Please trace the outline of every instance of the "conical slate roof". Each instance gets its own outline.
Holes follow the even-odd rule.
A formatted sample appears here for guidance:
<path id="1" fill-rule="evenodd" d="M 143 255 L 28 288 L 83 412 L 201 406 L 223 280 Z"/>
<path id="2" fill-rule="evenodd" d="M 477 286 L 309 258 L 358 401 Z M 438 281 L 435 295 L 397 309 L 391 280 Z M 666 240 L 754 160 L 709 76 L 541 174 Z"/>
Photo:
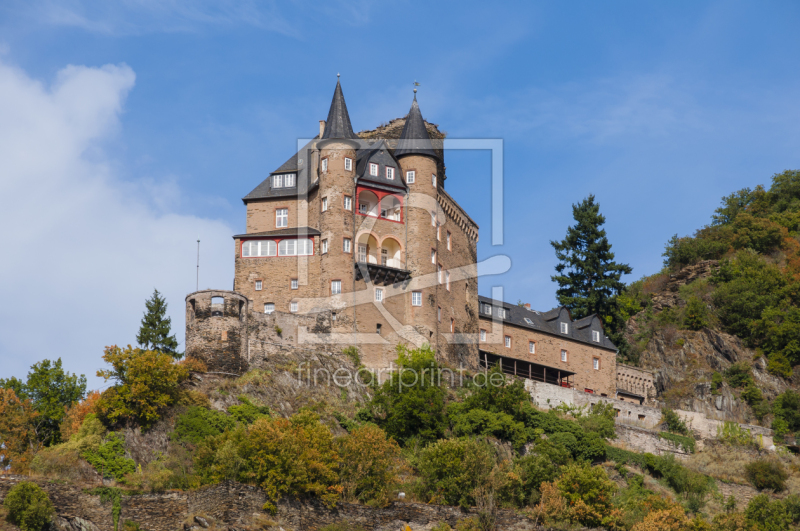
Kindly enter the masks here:
<path id="1" fill-rule="evenodd" d="M 418 105 L 415 92 L 413 101 L 394 155 L 398 158 L 407 155 L 426 155 L 439 159 L 432 146 L 431 141 Z"/>
<path id="2" fill-rule="evenodd" d="M 323 139 L 356 139 L 357 137 L 352 128 L 344 97 L 339 80 L 337 78 L 337 83 L 322 138 Z"/>

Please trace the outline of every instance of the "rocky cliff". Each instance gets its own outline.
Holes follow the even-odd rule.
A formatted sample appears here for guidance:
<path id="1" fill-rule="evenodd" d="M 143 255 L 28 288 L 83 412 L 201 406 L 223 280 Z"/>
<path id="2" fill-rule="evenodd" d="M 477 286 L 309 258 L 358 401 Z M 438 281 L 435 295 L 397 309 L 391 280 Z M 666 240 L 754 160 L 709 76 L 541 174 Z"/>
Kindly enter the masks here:
<path id="1" fill-rule="evenodd" d="M 648 308 L 633 316 L 628 322 L 626 337 L 633 344 L 638 343 L 641 349 L 640 366 L 653 371 L 658 400 L 668 407 L 702 413 L 712 419 L 751 423 L 757 422 L 750 406 L 739 398 L 739 392 L 726 383 L 712 392 L 711 380 L 714 372 L 722 373 L 734 363 L 745 362 L 752 364 L 754 380 L 766 399 L 771 399 L 790 387 L 794 387 L 798 384 L 767 373 L 765 358 L 743 344 L 742 340 L 721 330 L 712 320 L 709 326 L 696 331 L 683 329 L 667 323 L 655 324 L 661 312 L 677 312 L 686 305 L 683 294 L 692 283 L 707 282 L 718 264 L 717 260 L 707 260 L 685 268 L 674 274 L 663 274 L 650 278 L 644 290 L 649 299 Z M 713 314 L 709 296 L 702 298 Z"/>

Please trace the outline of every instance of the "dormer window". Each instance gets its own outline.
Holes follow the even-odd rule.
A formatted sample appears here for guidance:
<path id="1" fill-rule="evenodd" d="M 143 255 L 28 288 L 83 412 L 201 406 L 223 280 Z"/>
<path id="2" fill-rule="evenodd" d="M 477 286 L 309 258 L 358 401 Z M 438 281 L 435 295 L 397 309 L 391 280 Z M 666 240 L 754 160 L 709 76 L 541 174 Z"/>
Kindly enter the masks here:
<path id="1" fill-rule="evenodd" d="M 345 170 L 347 171 L 351 171 L 352 169 L 352 159 L 350 158 L 346 158 L 344 159 L 345 163 Z"/>
<path id="2" fill-rule="evenodd" d="M 296 174 L 292 173 L 289 173 L 284 175 L 284 187 L 291 187 L 295 186 L 295 180 Z"/>
<path id="3" fill-rule="evenodd" d="M 322 172 L 326 172 L 328 169 L 328 159 L 326 158 L 327 159 L 323 159 L 321 163 L 321 170 Z"/>
<path id="4" fill-rule="evenodd" d="M 600 342 L 600 332 L 598 331 L 592 331 L 592 337 L 593 341 L 598 342 Z"/>
<path id="5" fill-rule="evenodd" d="M 394 180 L 394 173 L 395 169 L 391 167 L 386 167 L 386 179 L 389 180 Z"/>
<path id="6" fill-rule="evenodd" d="M 482 312 L 487 315 L 491 315 L 492 313 L 492 306 L 488 304 L 483 304 L 482 307 Z"/>
<path id="7" fill-rule="evenodd" d="M 283 174 L 273 175 L 273 188 L 282 188 L 283 186 Z"/>
<path id="8" fill-rule="evenodd" d="M 564 334 L 567 334 L 568 332 L 568 324 L 564 322 L 560 322 L 560 332 Z"/>
<path id="9" fill-rule="evenodd" d="M 370 175 L 373 176 L 378 176 L 379 168 L 378 164 L 372 163 L 370 163 Z"/>
<path id="10" fill-rule="evenodd" d="M 501 318 L 506 318 L 507 314 L 507 312 L 505 308 L 498 308 L 498 316 Z"/>
<path id="11" fill-rule="evenodd" d="M 415 171 L 407 171 L 406 174 L 406 180 L 407 184 L 413 184 L 415 181 Z"/>

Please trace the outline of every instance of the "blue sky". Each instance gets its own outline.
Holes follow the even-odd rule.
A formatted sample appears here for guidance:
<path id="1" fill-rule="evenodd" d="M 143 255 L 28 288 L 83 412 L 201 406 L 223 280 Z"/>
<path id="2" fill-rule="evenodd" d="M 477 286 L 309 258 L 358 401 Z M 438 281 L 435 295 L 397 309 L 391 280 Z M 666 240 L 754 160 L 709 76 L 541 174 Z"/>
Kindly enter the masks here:
<path id="1" fill-rule="evenodd" d="M 664 243 L 675 233 L 686 235 L 706 223 L 721 197 L 743 187 L 766 183 L 774 172 L 800 168 L 800 35 L 800 5 L 795 2 L 522 2 L 497 5 L 484 2 L 229 2 L 130 0 L 122 2 L 7 0 L 0 7 L 0 153 L 1 243 L 0 280 L 6 300 L 0 311 L 0 377 L 23 374 L 34 361 L 62 356 L 68 369 L 94 376 L 104 344 L 133 342 L 145 300 L 155 286 L 167 295 L 175 330 L 182 341 L 184 295 L 194 289 L 195 239 L 204 240 L 200 287 L 230 287 L 233 271 L 231 235 L 244 230 L 242 197 L 291 154 L 299 137 L 313 136 L 326 116 L 338 71 L 355 130 L 370 129 L 408 112 L 413 80 L 420 81 L 419 102 L 424 116 L 454 138 L 503 138 L 505 149 L 505 246 L 491 246 L 489 152 L 459 152 L 447 154 L 447 189 L 482 227 L 478 258 L 506 253 L 513 261 L 509 273 L 481 281 L 481 293 L 489 295 L 492 285 L 504 285 L 507 301 L 528 301 L 541 310 L 555 306 L 551 239 L 561 239 L 571 221 L 571 204 L 596 194 L 617 259 L 634 267 L 628 282 L 660 270 Z"/>

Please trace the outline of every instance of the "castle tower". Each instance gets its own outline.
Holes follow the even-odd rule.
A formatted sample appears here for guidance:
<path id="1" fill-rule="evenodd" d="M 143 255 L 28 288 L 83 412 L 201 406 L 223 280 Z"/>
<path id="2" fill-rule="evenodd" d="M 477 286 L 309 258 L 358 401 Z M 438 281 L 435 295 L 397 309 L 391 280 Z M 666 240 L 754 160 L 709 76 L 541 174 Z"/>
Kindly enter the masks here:
<path id="1" fill-rule="evenodd" d="M 408 321 L 418 329 L 427 329 L 431 344 L 441 358 L 454 364 L 471 365 L 473 357 L 477 354 L 477 342 L 471 337 L 478 334 L 477 314 L 470 310 L 477 300 L 476 256 L 477 226 L 444 190 L 443 162 L 433 146 L 418 104 L 415 90 L 414 98 L 395 152 L 409 190 L 407 216 L 409 227 L 409 240 L 416 243 L 408 249 L 407 267 L 417 282 L 423 280 L 421 289 L 422 307 L 415 306 L 413 299 L 409 308 Z"/>
<path id="2" fill-rule="evenodd" d="M 354 309 L 345 309 L 346 297 L 354 291 L 353 259 L 355 251 L 354 216 L 356 205 L 355 182 L 358 138 L 353 131 L 341 85 L 338 79 L 326 122 L 316 146 L 318 151 L 316 171 L 319 179 L 319 189 L 316 210 L 319 216 L 320 244 L 320 268 L 318 296 L 322 298 L 331 297 L 326 307 L 337 314 L 334 330 L 341 332 L 353 332 Z"/>

